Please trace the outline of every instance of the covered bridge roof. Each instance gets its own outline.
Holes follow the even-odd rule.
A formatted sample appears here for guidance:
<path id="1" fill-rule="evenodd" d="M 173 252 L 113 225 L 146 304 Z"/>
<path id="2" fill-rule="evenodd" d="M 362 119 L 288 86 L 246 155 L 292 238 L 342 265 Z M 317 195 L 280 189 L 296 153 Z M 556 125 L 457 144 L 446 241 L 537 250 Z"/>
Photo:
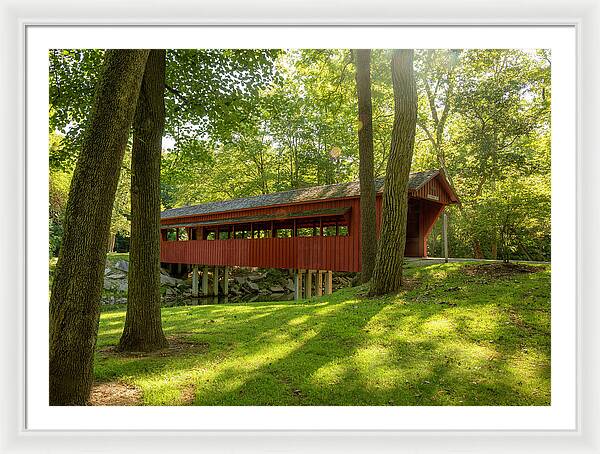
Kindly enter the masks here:
<path id="1" fill-rule="evenodd" d="M 217 213 L 280 205 L 285 205 L 304 202 L 309 202 L 326 199 L 333 199 L 351 197 L 356 197 L 360 195 L 360 188 L 358 180 L 352 182 L 310 187 L 262 195 L 223 201 L 213 202 L 165 210 L 161 214 L 162 219 Z M 458 200 L 440 170 L 430 170 L 422 172 L 411 173 L 409 179 L 409 191 L 417 190 L 430 180 L 438 175 L 442 176 L 444 182 L 452 198 Z M 383 191 L 383 179 L 375 179 L 375 189 L 379 193 Z"/>

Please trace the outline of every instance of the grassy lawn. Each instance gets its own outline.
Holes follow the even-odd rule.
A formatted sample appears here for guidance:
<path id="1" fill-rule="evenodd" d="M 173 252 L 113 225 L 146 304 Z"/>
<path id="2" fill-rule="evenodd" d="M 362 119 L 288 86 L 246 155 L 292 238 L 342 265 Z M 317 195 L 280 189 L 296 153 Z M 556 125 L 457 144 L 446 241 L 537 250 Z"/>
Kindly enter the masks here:
<path id="1" fill-rule="evenodd" d="M 408 289 L 393 297 L 371 299 L 364 297 L 365 287 L 341 290 L 330 296 L 301 302 L 252 303 L 162 308 L 163 326 L 174 346 L 167 352 L 122 356 L 109 348 L 117 343 L 123 327 L 125 312 L 123 307 L 107 309 L 102 313 L 94 368 L 97 381 L 126 383 L 141 389 L 141 403 L 148 405 L 538 405 L 550 405 L 550 266 L 538 266 L 535 272 L 497 274 L 463 262 L 407 268 Z"/>

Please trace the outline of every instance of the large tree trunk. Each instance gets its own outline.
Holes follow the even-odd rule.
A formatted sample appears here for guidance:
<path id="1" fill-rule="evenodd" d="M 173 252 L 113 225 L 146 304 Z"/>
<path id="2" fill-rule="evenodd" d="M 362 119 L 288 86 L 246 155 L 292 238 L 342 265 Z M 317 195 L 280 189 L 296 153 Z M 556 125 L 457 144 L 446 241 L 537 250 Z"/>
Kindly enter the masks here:
<path id="1" fill-rule="evenodd" d="M 395 50 L 392 59 L 392 75 L 394 95 L 395 113 L 391 142 L 391 150 L 387 165 L 383 198 L 383 207 L 380 239 L 376 262 L 371 283 L 370 295 L 379 295 L 394 292 L 400 289 L 402 282 L 402 270 L 406 238 L 408 202 L 408 183 L 415 138 L 417 107 L 417 97 L 413 66 L 413 50 Z"/>
<path id="2" fill-rule="evenodd" d="M 161 327 L 160 296 L 160 174 L 162 139 L 165 121 L 164 93 L 165 81 L 165 50 L 152 50 L 149 55 L 140 91 L 134 122 L 134 134 L 132 154 L 131 201 L 131 235 L 130 242 L 127 310 L 124 330 L 119 343 L 119 349 L 126 351 L 151 351 L 166 347 L 167 341 Z"/>
<path id="3" fill-rule="evenodd" d="M 360 217 L 361 221 L 361 263 L 362 269 L 361 278 L 362 282 L 368 282 L 371 278 L 375 264 L 377 249 L 376 222 L 376 195 L 374 183 L 374 162 L 372 116 L 370 69 L 371 49 L 357 49 L 355 52 L 356 76 L 359 122 L 359 128 L 358 132 L 359 142 Z"/>
<path id="4" fill-rule="evenodd" d="M 98 327 L 100 302 L 112 210 L 122 161 L 134 114 L 141 81 L 149 50 L 107 50 L 105 58 L 105 63 L 96 94 L 90 122 L 75 169 L 68 198 L 64 223 L 65 227 L 50 298 L 49 389 L 50 405 L 84 405 L 88 399 L 93 377 L 92 365 Z"/>

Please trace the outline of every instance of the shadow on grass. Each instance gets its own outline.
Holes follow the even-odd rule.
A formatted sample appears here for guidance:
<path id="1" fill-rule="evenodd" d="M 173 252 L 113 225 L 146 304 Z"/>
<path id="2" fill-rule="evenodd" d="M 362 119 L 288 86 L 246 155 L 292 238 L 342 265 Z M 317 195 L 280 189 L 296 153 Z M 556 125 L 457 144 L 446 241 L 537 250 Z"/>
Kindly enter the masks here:
<path id="1" fill-rule="evenodd" d="M 207 351 L 193 356 L 157 358 L 96 358 L 96 377 L 101 379 L 124 378 L 144 389 L 144 403 L 155 405 L 191 404 L 202 405 L 549 405 L 550 391 L 549 276 L 511 276 L 487 282 L 478 282 L 479 277 L 466 277 L 460 273 L 460 267 L 434 265 L 430 270 L 416 269 L 413 274 L 419 281 L 418 287 L 381 300 L 359 298 L 356 290 L 348 290 L 310 302 L 284 302 L 213 306 L 176 307 L 164 312 L 164 332 L 208 345 Z M 112 313 L 103 323 L 98 345 L 115 345 L 124 314 Z"/>

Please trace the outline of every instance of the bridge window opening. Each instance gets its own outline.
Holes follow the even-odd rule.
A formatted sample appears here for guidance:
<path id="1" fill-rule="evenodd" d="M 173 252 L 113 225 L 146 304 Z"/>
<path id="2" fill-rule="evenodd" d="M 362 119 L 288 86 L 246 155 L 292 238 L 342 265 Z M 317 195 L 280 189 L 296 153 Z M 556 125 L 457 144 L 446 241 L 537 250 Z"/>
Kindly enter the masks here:
<path id="1" fill-rule="evenodd" d="M 293 230 L 290 228 L 280 228 L 276 229 L 276 237 L 279 238 L 288 238 L 292 237 Z"/>
<path id="2" fill-rule="evenodd" d="M 225 228 L 220 229 L 219 234 L 219 239 L 222 240 L 230 239 L 231 232 L 226 228 L 228 227 L 223 227 Z"/>
<path id="3" fill-rule="evenodd" d="M 323 226 L 323 236 L 336 236 L 336 227 L 334 226 Z"/>
<path id="4" fill-rule="evenodd" d="M 177 229 L 177 241 L 188 241 L 189 239 L 188 232 L 186 228 L 182 227 Z"/>
<path id="5" fill-rule="evenodd" d="M 163 239 L 166 241 L 177 241 L 177 229 L 175 228 L 170 228 L 168 229 L 163 229 Z"/>
<path id="6" fill-rule="evenodd" d="M 310 228 L 302 227 L 297 229 L 297 236 L 300 237 L 307 237 L 314 236 L 313 228 Z"/>

